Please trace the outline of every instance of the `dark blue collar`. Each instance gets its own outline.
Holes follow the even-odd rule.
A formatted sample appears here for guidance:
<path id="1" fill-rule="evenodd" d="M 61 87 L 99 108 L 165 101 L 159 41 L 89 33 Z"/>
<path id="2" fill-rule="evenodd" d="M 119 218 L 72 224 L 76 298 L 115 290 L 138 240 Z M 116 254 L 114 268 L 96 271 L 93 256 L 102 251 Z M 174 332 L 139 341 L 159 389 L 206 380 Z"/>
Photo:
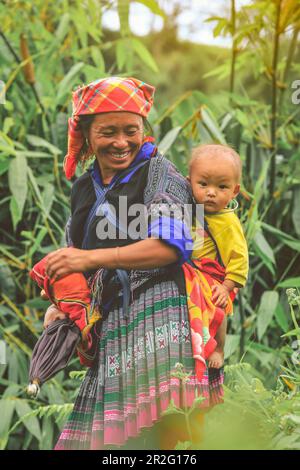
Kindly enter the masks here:
<path id="1" fill-rule="evenodd" d="M 127 168 L 123 170 L 124 174 L 124 178 L 122 178 L 118 183 L 128 183 L 135 172 L 139 164 L 144 161 L 150 160 L 151 156 L 154 154 L 156 147 L 153 143 L 149 142 L 145 142 L 141 147 L 138 153 L 135 158 Z M 102 188 L 106 186 L 103 184 L 101 174 L 97 160 L 96 158 L 95 160 L 88 170 L 95 181 L 96 181 Z M 118 172 L 113 178 L 110 183 L 111 186 L 115 179 L 119 177 L 121 172 Z"/>

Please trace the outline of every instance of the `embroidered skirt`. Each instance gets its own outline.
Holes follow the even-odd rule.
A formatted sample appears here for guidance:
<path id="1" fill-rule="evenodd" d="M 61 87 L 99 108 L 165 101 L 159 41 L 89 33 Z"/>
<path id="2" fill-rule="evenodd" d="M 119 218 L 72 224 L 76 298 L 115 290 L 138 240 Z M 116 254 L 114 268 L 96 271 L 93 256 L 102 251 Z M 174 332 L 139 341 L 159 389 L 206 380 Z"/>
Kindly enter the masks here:
<path id="1" fill-rule="evenodd" d="M 63 429 L 54 450 L 83 449 L 103 449 L 115 446 L 121 446 L 130 438 L 137 437 L 144 428 L 150 428 L 160 419 L 162 411 L 166 410 L 172 398 L 176 407 L 190 406 L 195 398 L 201 396 L 205 397 L 201 407 L 211 406 L 223 402 L 223 369 L 207 369 L 201 380 L 196 379 L 193 359 L 186 297 L 179 294 L 178 287 L 174 281 L 163 281 L 145 290 L 131 304 L 128 318 L 123 318 L 122 307 L 113 309 L 103 323 L 99 341 L 99 354 L 97 364 L 88 370 L 75 402 L 74 408 Z M 182 381 L 172 375 L 177 363 L 181 363 L 187 373 L 191 373 L 183 394 Z"/>

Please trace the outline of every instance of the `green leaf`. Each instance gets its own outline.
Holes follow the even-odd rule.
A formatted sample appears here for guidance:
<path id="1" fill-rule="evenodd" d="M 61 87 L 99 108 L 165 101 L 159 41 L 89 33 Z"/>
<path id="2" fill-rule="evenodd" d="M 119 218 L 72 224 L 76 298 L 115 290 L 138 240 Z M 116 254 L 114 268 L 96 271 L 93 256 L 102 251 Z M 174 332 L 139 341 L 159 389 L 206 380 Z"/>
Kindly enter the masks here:
<path id="1" fill-rule="evenodd" d="M 300 203 L 300 188 L 299 186 L 295 188 L 294 187 L 293 196 L 293 205 L 292 218 L 295 229 L 298 236 L 300 236 L 300 209 L 299 211 Z"/>
<path id="2" fill-rule="evenodd" d="M 260 230 L 256 232 L 256 233 L 253 240 L 254 244 L 263 255 L 268 258 L 268 259 L 272 264 L 276 264 L 275 259 L 273 251 L 264 236 L 262 232 Z"/>
<path id="3" fill-rule="evenodd" d="M 131 38 L 131 42 L 134 50 L 140 58 L 149 68 L 155 72 L 159 73 L 159 70 L 154 59 L 148 50 L 141 41 L 135 38 Z"/>
<path id="4" fill-rule="evenodd" d="M 91 49 L 91 55 L 94 63 L 98 70 L 99 74 L 100 75 L 105 73 L 105 64 L 103 56 L 99 47 L 95 46 L 92 46 Z"/>
<path id="5" fill-rule="evenodd" d="M 166 18 L 166 14 L 165 13 L 159 6 L 156 0 L 139 0 L 138 4 L 139 3 L 140 3 L 144 5 L 151 10 L 154 14 L 162 16 L 164 18 Z"/>
<path id="6" fill-rule="evenodd" d="M 28 254 L 29 257 L 32 257 L 35 252 L 39 249 L 42 241 L 47 234 L 48 231 L 46 227 L 42 227 L 39 232 L 37 236 L 35 237 L 35 241 L 33 245 L 31 247 Z"/>
<path id="7" fill-rule="evenodd" d="M 56 34 L 55 35 L 57 42 L 61 43 L 64 39 L 66 35 L 70 30 L 69 25 L 70 20 L 70 16 L 69 13 L 64 13 L 60 19 L 60 20 L 59 24 L 54 34 Z"/>
<path id="8" fill-rule="evenodd" d="M 53 442 L 54 426 L 51 418 L 49 417 L 44 417 L 42 423 L 42 437 L 39 444 L 39 449 L 42 450 L 52 450 L 53 448 Z"/>
<path id="9" fill-rule="evenodd" d="M 263 222 L 262 223 L 262 227 L 267 231 L 273 234 L 274 235 L 281 241 L 286 245 L 293 249 L 293 250 L 298 251 L 300 252 L 300 241 L 284 232 L 270 225 Z"/>
<path id="10" fill-rule="evenodd" d="M 4 134 L 8 134 L 10 130 L 14 124 L 14 121 L 12 117 L 6 117 L 4 120 L 3 126 L 3 130 Z"/>
<path id="11" fill-rule="evenodd" d="M 226 142 L 223 134 L 220 129 L 218 124 L 212 113 L 211 113 L 207 107 L 203 107 L 201 111 L 201 115 L 202 121 L 206 128 L 209 132 L 213 140 L 217 141 L 217 143 L 224 144 L 226 144 Z"/>
<path id="12" fill-rule="evenodd" d="M 291 330 L 288 332 L 280 336 L 282 337 L 297 336 L 300 334 L 300 328 L 296 328 L 296 329 Z"/>
<path id="13" fill-rule="evenodd" d="M 49 302 L 39 297 L 35 297 L 25 302 L 24 305 L 30 308 L 33 308 L 41 310 L 46 310 L 50 304 Z"/>
<path id="14" fill-rule="evenodd" d="M 12 219 L 13 225 L 15 231 L 18 223 L 21 219 L 21 214 L 16 200 L 14 196 L 12 196 L 10 202 L 10 211 Z"/>
<path id="15" fill-rule="evenodd" d="M 121 39 L 117 41 L 116 46 L 116 56 L 118 69 L 121 70 L 124 68 L 128 55 L 129 52 L 130 54 L 129 45 L 129 41 L 126 39 Z"/>
<path id="16" fill-rule="evenodd" d="M 278 292 L 274 291 L 265 291 L 262 296 L 261 299 L 257 315 L 257 325 L 258 337 L 260 341 L 271 322 L 271 321 L 275 313 L 276 308 L 279 300 L 279 296 Z"/>
<path id="17" fill-rule="evenodd" d="M 167 133 L 159 144 L 158 147 L 159 153 L 160 151 L 163 155 L 164 154 L 168 151 L 175 141 L 179 134 L 182 128 L 180 127 L 182 126 L 177 126 L 172 129 Z"/>
<path id="18" fill-rule="evenodd" d="M 213 31 L 214 38 L 220 35 L 225 27 L 227 26 L 228 22 L 226 19 L 222 18 L 218 21 L 218 23 L 215 27 Z"/>
<path id="19" fill-rule="evenodd" d="M 40 441 L 42 436 L 41 435 L 40 425 L 36 416 L 28 416 L 24 419 L 23 423 L 29 432 L 33 435 Z M 33 411 L 25 400 L 21 400 L 20 399 L 16 400 L 16 410 L 18 415 L 20 419 L 25 415 L 28 414 Z"/>
<path id="20" fill-rule="evenodd" d="M 53 154 L 58 155 L 56 154 L 61 154 L 62 152 L 59 148 L 50 143 L 44 139 L 38 136 L 30 134 L 29 133 L 26 137 L 26 138 L 30 145 L 34 146 L 35 147 L 43 147 L 49 149 L 49 151 Z M 42 154 L 43 156 L 45 155 L 43 154 Z"/>
<path id="21" fill-rule="evenodd" d="M 122 35 L 127 36 L 129 32 L 129 0 L 118 0 L 118 2 L 117 6 L 120 23 L 120 31 Z"/>
<path id="22" fill-rule="evenodd" d="M 55 105 L 61 104 L 62 101 L 69 95 L 70 91 L 71 90 L 74 83 L 75 79 L 85 64 L 83 62 L 79 62 L 74 64 L 66 75 L 59 84 L 57 88 L 57 92 L 55 101 Z"/>
<path id="23" fill-rule="evenodd" d="M 10 428 L 13 415 L 15 407 L 15 400 L 7 399 L 4 399 L 0 400 L 0 417 L 1 415 L 0 424 L 0 450 L 1 450 L 5 449 L 8 439 L 9 435 L 8 432 Z"/>
<path id="24" fill-rule="evenodd" d="M 48 217 L 50 213 L 52 206 L 54 198 L 54 188 L 53 184 L 46 183 L 45 188 L 42 194 L 44 208 L 45 210 L 45 215 Z"/>
<path id="25" fill-rule="evenodd" d="M 14 198 L 13 207 L 14 214 L 18 220 L 22 216 L 24 205 L 26 200 L 27 192 L 27 159 L 23 156 L 18 155 L 10 161 L 8 177 L 10 191 Z M 18 215 L 15 209 L 15 204 L 18 209 Z"/>
<path id="26" fill-rule="evenodd" d="M 284 288 L 295 288 L 300 287 L 300 277 L 293 277 L 288 279 L 287 279 L 281 282 L 277 285 L 277 287 Z"/>
<path id="27" fill-rule="evenodd" d="M 11 270 L 9 265 L 4 262 L 6 261 L 1 261 L 0 266 L 0 292 L 4 293 L 11 299 L 15 299 L 16 295 L 16 286 L 14 280 L 13 274 Z"/>
<path id="28" fill-rule="evenodd" d="M 5 173 L 6 173 L 6 172 L 9 168 L 10 161 L 9 159 L 5 159 L 7 160 L 0 161 L 0 176 Z"/>
<path id="29" fill-rule="evenodd" d="M 224 355 L 225 359 L 232 356 L 236 351 L 238 349 L 240 340 L 240 336 L 238 335 L 228 334 L 227 336 L 226 334 L 226 339 L 224 351 Z"/>
<path id="30" fill-rule="evenodd" d="M 275 317 L 278 324 L 284 332 L 287 332 L 289 326 L 288 325 L 288 321 L 283 307 L 281 303 L 279 302 L 275 310 Z"/>

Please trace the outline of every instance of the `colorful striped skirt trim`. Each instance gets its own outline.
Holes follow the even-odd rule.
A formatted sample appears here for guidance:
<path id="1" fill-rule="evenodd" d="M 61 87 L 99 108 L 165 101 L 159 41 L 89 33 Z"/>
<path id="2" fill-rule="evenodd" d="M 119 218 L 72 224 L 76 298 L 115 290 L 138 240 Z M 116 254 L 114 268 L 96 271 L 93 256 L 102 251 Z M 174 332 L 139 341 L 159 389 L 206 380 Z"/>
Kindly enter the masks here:
<path id="1" fill-rule="evenodd" d="M 131 303 L 128 318 L 124 318 L 121 307 L 113 309 L 102 325 L 99 342 L 99 352 L 97 364 L 88 370 L 75 402 L 74 408 L 63 429 L 55 447 L 56 450 L 80 449 L 103 449 L 115 446 L 122 446 L 128 439 L 137 437 L 144 428 L 150 428 L 157 422 L 172 400 L 177 407 L 191 406 L 195 398 L 202 396 L 206 399 L 201 404 L 201 408 L 210 407 L 223 401 L 223 370 L 212 369 L 206 370 L 201 380 L 196 379 L 193 359 L 186 297 L 179 294 L 177 286 L 173 281 L 164 281 L 150 287 Z M 184 388 L 180 379 L 172 375 L 178 363 L 182 364 L 186 372 L 191 374 Z"/>

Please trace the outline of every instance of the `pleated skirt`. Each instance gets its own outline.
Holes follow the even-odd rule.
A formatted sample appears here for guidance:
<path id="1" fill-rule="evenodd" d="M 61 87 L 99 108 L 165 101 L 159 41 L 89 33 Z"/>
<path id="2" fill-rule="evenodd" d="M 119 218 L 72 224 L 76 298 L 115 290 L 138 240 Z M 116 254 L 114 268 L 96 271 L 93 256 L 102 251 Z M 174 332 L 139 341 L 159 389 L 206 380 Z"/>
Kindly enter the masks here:
<path id="1" fill-rule="evenodd" d="M 223 402 L 223 369 L 207 369 L 201 381 L 196 378 L 193 360 L 186 297 L 180 294 L 175 281 L 162 281 L 148 288 L 132 301 L 128 317 L 124 319 L 122 307 L 114 307 L 103 322 L 99 337 L 97 362 L 88 370 L 82 383 L 72 411 L 55 446 L 55 450 L 85 449 L 90 450 L 108 449 L 124 445 L 129 439 L 138 437 L 143 429 L 150 428 L 162 418 L 162 412 L 168 408 L 171 400 L 178 407 L 191 406 L 195 398 L 202 396 L 204 399 L 198 407 L 207 408 Z M 178 364 L 182 364 L 184 372 L 191 375 L 185 383 L 180 378 L 175 376 Z"/>

